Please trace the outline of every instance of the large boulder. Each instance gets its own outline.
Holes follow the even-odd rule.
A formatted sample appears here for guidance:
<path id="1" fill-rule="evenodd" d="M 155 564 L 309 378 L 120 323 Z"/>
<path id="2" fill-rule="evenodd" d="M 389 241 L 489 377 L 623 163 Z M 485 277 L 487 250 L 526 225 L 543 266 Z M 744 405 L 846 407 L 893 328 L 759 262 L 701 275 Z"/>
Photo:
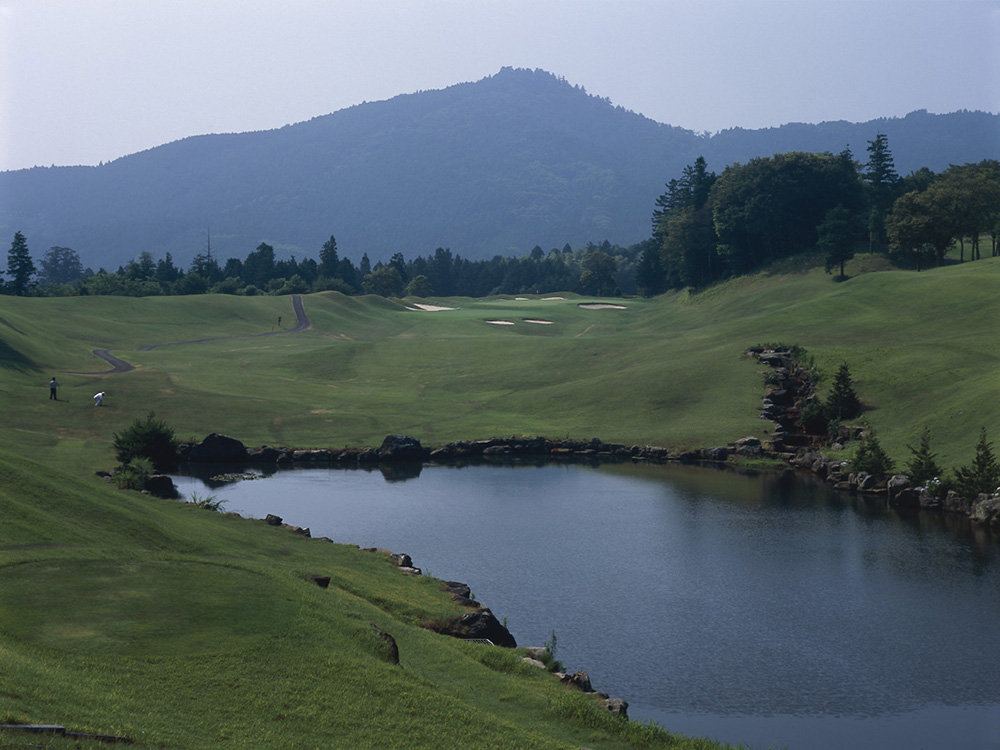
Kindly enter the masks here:
<path id="1" fill-rule="evenodd" d="M 179 493 L 170 476 L 158 474 L 154 474 L 147 477 L 144 488 L 148 493 L 157 497 L 168 499 L 174 499 L 178 497 Z"/>
<path id="2" fill-rule="evenodd" d="M 516 642 L 514 638 L 504 625 L 496 618 L 488 608 L 483 608 L 476 611 L 463 615 L 457 620 L 450 622 L 441 629 L 441 633 L 465 639 L 479 639 L 488 640 L 495 645 L 510 648 L 516 648 Z"/>
<path id="3" fill-rule="evenodd" d="M 429 451 L 423 447 L 418 439 L 404 435 L 388 435 L 384 440 L 378 452 L 378 460 L 389 461 L 421 461 L 429 456 Z"/>
<path id="4" fill-rule="evenodd" d="M 970 516 L 973 521 L 990 525 L 995 525 L 1000 524 L 1000 495 L 993 495 L 981 494 L 973 505 Z"/>
<path id="5" fill-rule="evenodd" d="M 191 462 L 211 463 L 243 463 L 247 458 L 247 450 L 243 443 L 236 439 L 216 433 L 212 433 L 199 443 L 191 446 L 188 457 Z"/>

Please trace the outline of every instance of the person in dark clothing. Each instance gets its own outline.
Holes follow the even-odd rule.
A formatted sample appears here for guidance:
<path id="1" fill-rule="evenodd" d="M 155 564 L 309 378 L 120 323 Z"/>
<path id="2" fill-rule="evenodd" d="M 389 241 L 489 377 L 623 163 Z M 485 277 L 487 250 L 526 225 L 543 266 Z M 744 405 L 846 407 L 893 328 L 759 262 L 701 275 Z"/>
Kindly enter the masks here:
<path id="1" fill-rule="evenodd" d="M 59 385 L 54 376 L 49 382 L 50 392 L 50 400 L 58 400 L 57 395 L 57 389 Z"/>

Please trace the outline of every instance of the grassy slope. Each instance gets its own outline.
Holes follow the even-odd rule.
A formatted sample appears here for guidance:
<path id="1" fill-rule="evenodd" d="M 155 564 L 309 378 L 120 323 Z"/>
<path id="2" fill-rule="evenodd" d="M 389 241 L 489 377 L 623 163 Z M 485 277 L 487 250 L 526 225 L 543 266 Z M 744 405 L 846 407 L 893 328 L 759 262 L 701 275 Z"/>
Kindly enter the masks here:
<path id="1" fill-rule="evenodd" d="M 314 329 L 298 335 L 239 339 L 137 351 L 138 346 L 211 336 L 250 336 L 292 319 L 288 299 L 208 297 L 188 299 L 0 299 L 0 391 L 5 413 L 0 445 L 0 579 L 0 719 L 27 720 L 126 734 L 166 747 L 209 746 L 227 739 L 245 745 L 270 737 L 298 746 L 433 746 L 475 739 L 486 746 L 615 746 L 627 742 L 600 713 L 582 723 L 564 719 L 582 712 L 575 695 L 491 652 L 427 633 L 415 625 L 452 611 L 430 582 L 406 579 L 379 556 L 294 536 L 262 525 L 113 490 L 92 476 L 93 468 L 111 466 L 110 436 L 153 408 L 188 438 L 216 430 L 256 443 L 326 446 L 378 443 L 387 432 L 408 432 L 432 443 L 515 432 L 685 446 L 710 445 L 768 429 L 756 416 L 763 379 L 741 352 L 750 345 L 778 340 L 807 347 L 828 374 L 847 359 L 885 447 L 899 460 L 925 424 L 945 464 L 967 462 L 980 425 L 996 424 L 997 296 L 1000 262 L 988 260 L 926 273 L 871 273 L 837 285 L 821 272 L 753 276 L 695 295 L 673 294 L 654 300 L 628 300 L 628 310 L 581 310 L 574 300 L 444 300 L 458 310 L 419 313 L 393 301 L 326 294 L 305 299 Z M 105 347 L 139 368 L 123 375 L 67 375 L 60 372 L 106 369 L 89 351 Z M 392 633 L 400 644 L 403 670 L 386 664 L 368 622 Z M 303 571 L 333 574 L 335 584 L 325 592 L 301 580 Z M 59 403 L 48 402 L 46 384 L 54 372 L 62 383 Z M 89 397 L 107 389 L 107 408 L 94 409 Z M 550 327 L 522 322 L 525 317 L 553 320 Z M 487 319 L 510 319 L 516 326 L 494 326 Z M 219 629 L 220 620 L 248 627 Z"/>

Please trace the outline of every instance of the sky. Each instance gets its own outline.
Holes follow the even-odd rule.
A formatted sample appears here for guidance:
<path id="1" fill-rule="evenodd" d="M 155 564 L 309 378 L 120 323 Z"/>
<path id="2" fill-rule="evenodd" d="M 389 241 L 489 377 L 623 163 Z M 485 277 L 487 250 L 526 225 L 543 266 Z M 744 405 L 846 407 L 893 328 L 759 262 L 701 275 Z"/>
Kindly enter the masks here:
<path id="1" fill-rule="evenodd" d="M 940 114 L 964 109 L 1000 112 L 1000 0 L 408 0 L 0 0 L 0 170 L 55 165 L 97 164 L 192 135 L 272 129 L 370 101 L 482 79 L 507 66 L 544 69 L 618 105 L 658 121 L 700 132 L 777 126 L 789 122 L 858 121 L 901 116 L 919 108 Z"/>

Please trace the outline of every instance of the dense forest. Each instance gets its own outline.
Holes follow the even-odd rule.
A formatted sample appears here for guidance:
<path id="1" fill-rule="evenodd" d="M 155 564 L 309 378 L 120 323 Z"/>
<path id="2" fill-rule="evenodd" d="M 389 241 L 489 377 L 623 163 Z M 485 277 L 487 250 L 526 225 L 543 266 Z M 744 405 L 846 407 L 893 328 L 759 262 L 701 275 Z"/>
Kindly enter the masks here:
<path id="1" fill-rule="evenodd" d="M 137 296 L 214 293 L 249 295 L 301 293 L 326 290 L 387 296 L 479 296 L 567 291 L 603 296 L 639 293 L 648 296 L 683 287 L 699 288 L 801 252 L 818 250 L 825 255 L 827 271 L 844 275 L 844 264 L 858 252 L 888 253 L 899 266 L 916 268 L 944 262 L 946 253 L 957 241 L 960 261 L 982 257 L 981 237 L 990 237 L 989 255 L 997 256 L 1000 227 L 1000 162 L 990 160 L 948 168 L 937 174 L 924 167 L 900 178 L 885 134 L 868 141 L 866 162 L 858 162 L 848 149 L 838 154 L 791 152 L 729 165 L 717 176 L 701 156 L 668 183 L 652 208 L 651 237 L 626 248 L 606 241 L 546 250 L 537 245 L 522 257 L 496 256 L 488 260 L 469 260 L 441 246 L 430 255 L 407 258 L 400 252 L 372 265 L 366 253 L 358 265 L 340 253 L 332 234 L 314 257 L 278 259 L 273 246 L 262 242 L 244 257 L 221 260 L 211 252 L 211 237 L 186 270 L 175 265 L 170 253 L 158 259 L 146 251 L 113 271 L 84 269 L 80 256 L 70 248 L 53 246 L 34 264 L 25 234 L 14 234 L 0 291 L 15 295 L 114 295 Z"/>
<path id="2" fill-rule="evenodd" d="M 0 238 L 22 231 L 36 247 L 71 246 L 93 268 L 115 269 L 145 251 L 188 268 L 205 249 L 209 231 L 214 257 L 243 257 L 263 241 L 282 259 L 314 257 L 331 233 L 356 267 L 366 253 L 374 265 L 402 252 L 408 258 L 446 248 L 473 262 L 524 255 L 535 247 L 584 249 L 588 242 L 638 243 L 649 236 L 650 206 L 668 180 L 701 155 L 712 169 L 786 152 L 837 153 L 849 145 L 861 153 L 866 142 L 882 132 L 891 140 L 902 175 L 924 166 L 939 172 L 950 165 L 1000 158 L 1000 115 L 981 112 L 930 113 L 923 111 L 861 123 L 790 124 L 761 130 L 729 129 L 716 134 L 698 133 L 657 122 L 615 105 L 545 71 L 505 69 L 484 80 L 367 103 L 271 131 L 194 136 L 96 166 L 43 167 L 0 173 Z"/>

